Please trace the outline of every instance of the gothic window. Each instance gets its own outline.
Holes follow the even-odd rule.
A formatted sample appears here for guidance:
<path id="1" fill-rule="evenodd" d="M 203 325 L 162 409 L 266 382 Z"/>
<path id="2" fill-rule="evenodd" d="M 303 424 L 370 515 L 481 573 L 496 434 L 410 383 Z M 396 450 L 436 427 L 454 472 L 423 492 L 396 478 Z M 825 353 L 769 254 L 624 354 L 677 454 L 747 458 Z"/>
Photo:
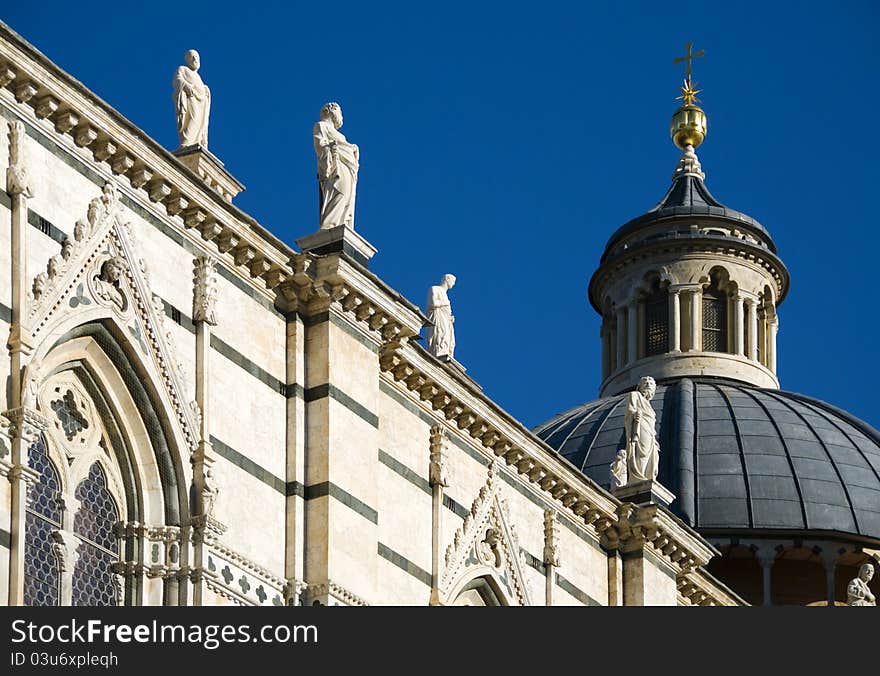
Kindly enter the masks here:
<path id="1" fill-rule="evenodd" d="M 668 297 L 667 292 L 659 287 L 659 282 L 655 282 L 650 295 L 644 301 L 645 314 L 644 355 L 651 356 L 667 352 L 669 343 L 669 320 Z"/>
<path id="2" fill-rule="evenodd" d="M 702 335 L 703 351 L 714 352 L 728 352 L 727 311 L 727 299 L 725 294 L 714 284 L 703 291 L 702 310 Z"/>
<path id="3" fill-rule="evenodd" d="M 25 553 L 24 604 L 31 606 L 53 606 L 59 604 L 60 588 L 60 571 L 53 549 L 52 532 L 61 528 L 62 511 L 58 499 L 60 484 L 58 473 L 48 456 L 45 440 L 41 437 L 28 448 L 28 463 L 39 475 L 39 481 L 29 489 L 30 503 L 26 510 L 25 537 Z"/>
<path id="4" fill-rule="evenodd" d="M 76 497 L 81 505 L 74 518 L 74 532 L 80 542 L 77 549 L 78 559 L 74 569 L 72 581 L 72 604 L 76 606 L 107 606 L 116 605 L 117 591 L 111 566 L 117 559 L 117 542 L 112 530 L 119 517 L 119 511 L 107 487 L 107 478 L 103 470 L 97 462 L 91 466 L 88 476 L 76 488 Z"/>

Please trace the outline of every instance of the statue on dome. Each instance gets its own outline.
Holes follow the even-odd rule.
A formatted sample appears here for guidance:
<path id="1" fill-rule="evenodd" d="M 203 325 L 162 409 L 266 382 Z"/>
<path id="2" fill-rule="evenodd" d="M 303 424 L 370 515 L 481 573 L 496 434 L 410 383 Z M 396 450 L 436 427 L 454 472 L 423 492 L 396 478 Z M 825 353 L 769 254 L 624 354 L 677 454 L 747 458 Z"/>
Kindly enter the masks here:
<path id="1" fill-rule="evenodd" d="M 652 377 L 646 376 L 640 379 L 637 389 L 627 395 L 624 420 L 626 433 L 627 483 L 656 480 L 659 467 L 659 445 L 656 435 L 656 414 L 650 402 L 656 391 L 656 383 Z"/>
<path id="2" fill-rule="evenodd" d="M 174 97 L 176 107 L 178 134 L 181 148 L 195 145 L 199 145 L 206 149 L 211 98 L 210 90 L 203 82 L 198 72 L 200 65 L 200 58 L 197 50 L 188 50 L 185 55 L 186 64 L 178 68 L 173 79 Z"/>
<path id="3" fill-rule="evenodd" d="M 451 274 L 445 274 L 441 280 L 439 285 L 431 286 L 428 295 L 426 313 L 427 317 L 433 323 L 426 329 L 426 342 L 428 351 L 436 357 L 452 359 L 455 347 L 454 322 L 454 317 L 451 310 L 451 305 L 447 292 L 456 284 L 456 277 Z"/>
<path id="4" fill-rule="evenodd" d="M 359 167 L 359 147 L 349 142 L 339 130 L 343 123 L 342 111 L 338 103 L 330 102 L 323 106 L 320 113 L 320 120 L 315 125 L 313 131 L 314 146 L 317 157 L 318 178 L 320 187 L 320 229 L 328 229 L 341 226 L 353 227 L 357 179 Z"/>
<path id="5" fill-rule="evenodd" d="M 874 567 L 869 563 L 865 563 L 860 567 L 858 576 L 849 582 L 847 586 L 847 606 L 876 606 L 876 600 L 875 596 L 869 588 L 869 584 L 874 574 Z"/>

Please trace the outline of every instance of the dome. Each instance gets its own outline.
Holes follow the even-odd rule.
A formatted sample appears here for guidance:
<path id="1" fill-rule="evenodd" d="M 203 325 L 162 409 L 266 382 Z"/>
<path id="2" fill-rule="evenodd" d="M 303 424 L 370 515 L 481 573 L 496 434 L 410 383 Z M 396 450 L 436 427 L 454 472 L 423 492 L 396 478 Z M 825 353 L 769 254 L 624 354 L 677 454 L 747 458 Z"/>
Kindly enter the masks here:
<path id="1" fill-rule="evenodd" d="M 770 530 L 839 532 L 880 539 L 880 433 L 866 423 L 830 404 L 798 394 L 712 378 L 684 378 L 659 383 L 652 404 L 656 412 L 661 456 L 659 481 L 678 496 L 670 508 L 693 526 L 705 531 L 743 531 Z M 625 447 L 623 393 L 578 406 L 536 427 L 534 432 L 590 478 L 606 488 L 610 485 L 609 467 L 617 451 Z"/>
<path id="2" fill-rule="evenodd" d="M 715 220 L 741 229 L 754 235 L 771 253 L 776 254 L 777 250 L 767 230 L 762 224 L 752 217 L 721 204 L 709 191 L 702 178 L 689 174 L 675 176 L 669 189 L 657 205 L 645 213 L 627 222 L 616 231 L 607 242 L 603 260 L 609 256 L 619 242 L 635 232 L 661 223 L 671 228 L 671 221 L 685 221 L 689 223 L 696 217 L 708 221 Z"/>

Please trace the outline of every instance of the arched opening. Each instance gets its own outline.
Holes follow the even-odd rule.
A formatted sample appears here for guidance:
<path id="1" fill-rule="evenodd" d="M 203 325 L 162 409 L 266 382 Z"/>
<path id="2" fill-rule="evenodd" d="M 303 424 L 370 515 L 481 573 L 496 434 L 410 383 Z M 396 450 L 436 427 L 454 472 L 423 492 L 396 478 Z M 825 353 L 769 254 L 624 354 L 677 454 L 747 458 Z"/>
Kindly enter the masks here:
<path id="1" fill-rule="evenodd" d="M 113 532 L 120 515 L 115 502 L 107 486 L 107 477 L 99 462 L 94 462 L 90 467 L 88 474 L 77 486 L 76 493 L 79 507 L 74 517 L 74 533 L 77 539 L 77 558 L 72 577 L 72 606 L 111 606 L 120 604 L 120 590 L 111 566 L 119 559 L 117 540 Z"/>
<path id="2" fill-rule="evenodd" d="M 166 576 L 150 577 L 152 545 L 147 532 L 153 527 L 181 526 L 189 522 L 188 498 L 182 460 L 187 451 L 173 425 L 176 414 L 164 399 L 155 376 L 148 373 L 148 362 L 114 322 L 107 320 L 81 325 L 63 334 L 54 344 L 34 355 L 40 365 L 38 409 L 50 424 L 45 438 L 32 446 L 30 464 L 39 470 L 41 479 L 34 495 L 39 497 L 28 514 L 25 537 L 28 560 L 25 583 L 26 604 L 96 605 L 179 603 L 186 599 L 186 585 Z M 116 563 L 137 564 L 123 567 L 143 572 L 118 575 Z M 181 543 L 169 544 L 170 557 L 176 565 Z"/>
<path id="3" fill-rule="evenodd" d="M 763 605 L 763 582 L 762 569 L 753 549 L 749 547 L 738 545 L 727 545 L 719 548 L 723 556 L 713 558 L 707 566 L 708 571 L 732 589 L 751 605 L 758 606 Z"/>
<path id="4" fill-rule="evenodd" d="M 56 606 L 60 604 L 61 585 L 60 566 L 53 547 L 53 533 L 62 528 L 62 511 L 60 502 L 61 482 L 58 470 L 50 458 L 45 440 L 42 435 L 28 448 L 28 465 L 39 474 L 38 482 L 30 488 L 25 520 L 25 551 L 24 604 L 30 606 Z"/>
<path id="5" fill-rule="evenodd" d="M 702 350 L 708 352 L 730 352 L 728 332 L 729 320 L 728 295 L 722 288 L 722 282 L 719 274 L 713 272 L 709 286 L 704 288 L 702 296 Z"/>
<path id="6" fill-rule="evenodd" d="M 655 278 L 643 300 L 644 308 L 643 354 L 647 357 L 665 353 L 669 347 L 669 313 L 668 294 L 666 289 L 661 287 L 660 278 Z"/>
<path id="7" fill-rule="evenodd" d="M 501 606 L 508 605 L 504 596 L 493 579 L 487 576 L 484 576 L 475 578 L 465 585 L 456 597 L 452 604 L 456 606 Z"/>
<path id="8" fill-rule="evenodd" d="M 771 574 L 772 601 L 773 605 L 825 605 L 827 600 L 825 568 L 820 554 L 811 549 L 802 547 L 784 550 L 774 561 Z"/>

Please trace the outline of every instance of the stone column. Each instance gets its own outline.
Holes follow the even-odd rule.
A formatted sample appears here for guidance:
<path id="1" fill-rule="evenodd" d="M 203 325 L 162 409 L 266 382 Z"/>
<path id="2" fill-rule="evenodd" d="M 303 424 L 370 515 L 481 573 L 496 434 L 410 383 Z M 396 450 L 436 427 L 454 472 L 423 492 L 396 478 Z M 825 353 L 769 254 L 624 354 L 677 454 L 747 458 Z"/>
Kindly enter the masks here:
<path id="1" fill-rule="evenodd" d="M 559 526 L 556 511 L 552 509 L 547 509 L 544 514 L 544 535 L 545 539 L 544 550 L 545 582 L 545 603 L 548 607 L 553 605 L 553 591 L 556 579 L 556 569 L 560 565 L 559 556 Z"/>
<path id="2" fill-rule="evenodd" d="M 772 570 L 777 554 L 775 549 L 767 547 L 763 547 L 756 552 L 756 556 L 762 568 L 763 584 L 763 606 L 772 606 Z"/>
<path id="3" fill-rule="evenodd" d="M 306 502 L 305 493 L 306 405 L 304 398 L 306 326 L 298 312 L 293 311 L 286 314 L 286 408 L 287 412 L 286 433 L 286 477 L 289 488 L 286 503 L 285 581 L 285 603 L 290 606 L 299 605 L 301 592 L 305 585 L 305 562 L 304 555 Z"/>
<path id="4" fill-rule="evenodd" d="M 28 278 L 27 265 L 28 198 L 32 196 L 27 169 L 24 161 L 25 127 L 21 121 L 9 122 L 9 164 L 6 175 L 6 191 L 10 198 L 11 214 L 10 240 L 11 244 L 11 307 L 10 330 L 7 343 L 10 360 L 9 392 L 7 417 L 11 423 L 11 449 L 10 466 L 7 477 L 11 484 L 10 495 L 10 522 L 8 526 L 10 533 L 8 606 L 23 605 L 24 571 L 25 512 L 28 483 L 36 479 L 36 475 L 28 466 L 28 447 L 41 432 L 40 426 L 33 423 L 38 419 L 36 412 L 26 409 L 23 395 L 24 373 L 33 350 L 33 341 L 26 323 Z"/>
<path id="5" fill-rule="evenodd" d="M 197 450 L 190 457 L 193 468 L 193 503 L 191 507 L 193 515 L 193 605 L 202 605 L 205 581 L 203 572 L 207 562 L 206 543 L 206 531 L 212 524 L 214 507 L 219 490 L 213 477 L 212 470 L 215 458 L 210 438 L 210 402 L 209 389 L 210 377 L 211 327 L 217 325 L 216 316 L 217 282 L 214 259 L 209 256 L 199 256 L 194 259 L 193 282 L 193 318 L 196 332 L 195 383 L 199 430 L 199 442 Z"/>
<path id="6" fill-rule="evenodd" d="M 777 370 L 777 336 L 779 324 L 778 318 L 775 315 L 769 319 L 768 324 L 769 333 L 767 343 L 767 364 L 769 369 L 775 374 Z"/>
<path id="7" fill-rule="evenodd" d="M 428 605 L 441 605 L 439 590 L 441 571 L 441 551 L 443 544 L 442 521 L 443 499 L 444 488 L 448 486 L 447 465 L 445 450 L 445 431 L 441 424 L 431 427 L 430 436 L 429 482 L 432 489 L 432 552 L 431 593 Z"/>
<path id="8" fill-rule="evenodd" d="M 680 290 L 676 288 L 670 288 L 668 296 L 669 298 L 669 352 L 681 352 L 681 320 L 680 297 Z"/>
<path id="9" fill-rule="evenodd" d="M 689 289 L 690 311 L 690 342 L 689 351 L 695 351 L 701 349 L 701 324 L 700 307 L 702 294 L 700 287 L 693 289 Z"/>
<path id="10" fill-rule="evenodd" d="M 838 555 L 833 549 L 823 548 L 821 556 L 826 576 L 826 593 L 827 605 L 831 607 L 835 607 L 835 582 L 836 566 Z"/>
<path id="11" fill-rule="evenodd" d="M 758 329 L 757 302 L 755 298 L 747 297 L 745 301 L 748 311 L 748 358 L 754 361 L 758 361 Z"/>
<path id="12" fill-rule="evenodd" d="M 626 308 L 622 306 L 616 309 L 616 370 L 619 370 L 625 366 L 627 362 L 626 323 Z"/>
<path id="13" fill-rule="evenodd" d="M 639 303 L 636 299 L 632 299 L 628 304 L 627 316 L 628 320 L 627 325 L 627 363 L 632 363 L 636 361 L 638 357 L 638 307 Z"/>
<path id="14" fill-rule="evenodd" d="M 738 293 L 734 298 L 734 353 L 741 356 L 745 355 L 744 339 L 745 335 L 744 318 L 744 304 L 745 300 L 743 296 Z"/>

